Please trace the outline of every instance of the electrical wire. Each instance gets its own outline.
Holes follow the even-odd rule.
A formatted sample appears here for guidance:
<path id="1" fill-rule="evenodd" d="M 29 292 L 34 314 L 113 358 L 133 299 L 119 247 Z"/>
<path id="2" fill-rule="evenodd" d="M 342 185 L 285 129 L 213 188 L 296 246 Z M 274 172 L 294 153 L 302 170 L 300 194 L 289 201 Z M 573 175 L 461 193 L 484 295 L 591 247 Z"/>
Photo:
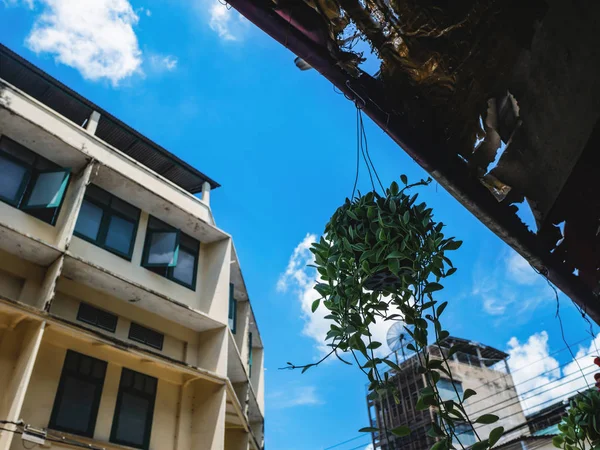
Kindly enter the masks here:
<path id="1" fill-rule="evenodd" d="M 330 450 L 334 448 L 336 448 L 342 445 L 356 440 L 360 438 L 368 437 L 370 438 L 371 437 L 370 433 L 364 433 L 360 435 L 348 440 L 341 442 L 329 447 L 324 448 L 324 450 Z"/>

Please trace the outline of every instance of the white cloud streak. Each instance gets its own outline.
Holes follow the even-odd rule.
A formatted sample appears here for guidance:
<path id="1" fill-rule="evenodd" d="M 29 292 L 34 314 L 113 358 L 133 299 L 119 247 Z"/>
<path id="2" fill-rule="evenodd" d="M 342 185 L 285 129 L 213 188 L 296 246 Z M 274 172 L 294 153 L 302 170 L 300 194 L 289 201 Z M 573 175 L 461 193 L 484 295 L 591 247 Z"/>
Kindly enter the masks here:
<path id="1" fill-rule="evenodd" d="M 600 346 L 600 336 L 596 337 L 595 342 L 590 342 L 589 346 L 581 346 L 576 350 L 575 358 L 562 367 L 558 360 L 549 354 L 548 334 L 545 330 L 530 336 L 526 342 L 520 343 L 514 336 L 508 343 L 508 352 L 510 356 L 508 361 L 520 400 L 526 416 L 549 406 L 555 402 L 568 399 L 579 391 L 586 390 L 588 386 L 593 386 L 593 374 L 598 370 L 593 364 L 591 355 L 595 355 L 595 349 Z M 582 377 L 582 371 L 586 375 Z"/>
<path id="2" fill-rule="evenodd" d="M 225 3 L 222 3 L 218 0 L 212 0 L 208 7 L 209 17 L 209 26 L 213 31 L 217 33 L 220 38 L 225 41 L 241 41 L 243 38 L 248 28 L 248 21 L 235 10 L 227 7 Z"/>
<path id="3" fill-rule="evenodd" d="M 509 278 L 518 283 L 524 285 L 532 285 L 539 281 L 540 277 L 527 262 L 524 258 L 512 250 L 505 262 Z"/>
<path id="4" fill-rule="evenodd" d="M 133 27 L 138 23 L 139 18 L 127 0 L 96 0 L 92 2 L 77 0 L 40 0 L 40 4 L 44 7 L 43 13 L 38 17 L 26 41 L 27 46 L 36 53 L 49 53 L 55 56 L 56 61 L 77 69 L 86 79 L 93 80 L 107 79 L 115 86 L 122 80 L 141 71 L 142 55 Z"/>
<path id="5" fill-rule="evenodd" d="M 324 317 L 329 313 L 321 304 L 315 313 L 311 312 L 312 303 L 321 296 L 314 290 L 314 286 L 320 281 L 319 273 L 313 268 L 307 266 L 314 263 L 314 256 L 310 251 L 311 244 L 319 238 L 315 234 L 309 233 L 296 247 L 291 255 L 285 272 L 281 274 L 277 284 L 277 291 L 284 292 L 291 290 L 296 295 L 301 307 L 304 323 L 303 334 L 314 340 L 320 353 L 324 354 L 331 350 L 326 344 L 325 338 L 330 326 L 331 322 Z M 394 322 L 380 320 L 370 326 L 372 340 L 383 344 L 375 353 L 380 356 L 391 352 L 386 342 L 387 331 Z M 399 313 L 399 310 L 391 309 L 390 314 Z"/>
<path id="6" fill-rule="evenodd" d="M 171 55 L 165 55 L 151 54 L 149 59 L 152 69 L 158 72 L 168 71 L 170 72 L 176 69 L 178 64 L 178 60 L 175 56 Z"/>
<path id="7" fill-rule="evenodd" d="M 318 396 L 316 386 L 299 386 L 295 387 L 291 386 L 284 390 L 275 391 L 269 394 L 267 400 L 270 409 L 277 410 L 286 409 L 301 406 L 309 406 L 318 405 L 323 403 Z"/>

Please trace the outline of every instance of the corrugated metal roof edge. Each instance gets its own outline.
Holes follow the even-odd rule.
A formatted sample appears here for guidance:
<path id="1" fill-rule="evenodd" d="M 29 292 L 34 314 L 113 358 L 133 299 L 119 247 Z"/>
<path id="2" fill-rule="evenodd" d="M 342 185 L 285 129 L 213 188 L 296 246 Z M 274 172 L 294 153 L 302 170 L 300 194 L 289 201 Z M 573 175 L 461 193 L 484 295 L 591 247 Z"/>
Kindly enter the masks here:
<path id="1" fill-rule="evenodd" d="M 181 159 L 166 149 L 140 133 L 116 117 L 97 105 L 76 92 L 19 55 L 1 43 L 0 44 L 0 52 L 16 60 L 33 72 L 58 88 L 66 92 L 80 102 L 105 116 L 119 126 L 130 132 L 137 138 L 143 141 L 168 158 L 172 160 L 174 164 L 177 164 L 192 172 L 197 176 L 205 180 L 211 185 L 211 189 L 215 189 L 221 186 L 220 184 Z M 201 188 L 192 193 L 194 194 L 200 192 Z"/>

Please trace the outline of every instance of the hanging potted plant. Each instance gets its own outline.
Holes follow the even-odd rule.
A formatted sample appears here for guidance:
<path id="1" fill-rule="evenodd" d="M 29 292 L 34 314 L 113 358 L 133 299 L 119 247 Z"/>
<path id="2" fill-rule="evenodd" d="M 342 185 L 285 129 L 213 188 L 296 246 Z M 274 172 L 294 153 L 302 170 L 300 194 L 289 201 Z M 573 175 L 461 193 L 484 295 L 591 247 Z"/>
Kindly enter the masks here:
<path id="1" fill-rule="evenodd" d="M 461 395 L 457 392 L 457 400 L 442 400 L 436 386 L 442 372 L 452 380 L 452 374 L 446 358 L 449 350 L 441 351 L 441 343 L 450 333 L 441 326 L 440 318 L 448 302 L 439 303 L 435 297 L 443 287 L 441 282 L 456 271 L 447 253 L 459 248 L 462 242 L 444 235 L 442 223 L 434 220 L 431 208 L 418 200 L 418 194 L 409 193 L 413 187 L 429 185 L 431 178 L 409 185 L 406 176 L 401 175 L 402 188 L 395 182 L 381 195 L 374 191 L 345 201 L 335 212 L 326 226 L 323 236 L 311 248 L 320 280 L 315 288 L 321 296 L 312 305 L 313 312 L 322 306 L 329 313 L 324 317 L 331 322 L 326 338 L 331 351 L 318 362 L 301 366 L 288 363 L 288 368 L 300 368 L 305 371 L 333 355 L 347 364 L 352 364 L 343 357 L 348 353 L 368 378 L 371 400 L 390 395 L 399 403 L 397 388 L 390 380 L 385 368 L 400 369 L 390 358 L 376 355 L 375 350 L 383 344 L 374 340 L 368 327 L 379 321 L 403 321 L 413 342 L 407 347 L 418 355 L 419 370 L 425 375 L 427 383 L 417 401 L 417 409 L 435 408 L 439 423 L 432 423 L 429 435 L 436 438 L 435 450 L 454 448 L 455 443 L 462 447 L 454 427 L 460 422 L 468 422 L 479 441 L 471 448 L 478 450 L 493 447 L 504 431 L 502 427 L 495 428 L 486 439 L 479 438 L 473 423 L 489 424 L 499 420 L 497 416 L 486 414 L 472 421 L 466 413 L 463 401 L 476 393 L 470 389 Z M 410 428 L 404 426 L 391 429 L 380 430 L 367 427 L 360 431 L 377 431 L 402 436 L 410 435 Z M 432 343 L 440 348 L 441 359 L 431 358 L 427 348 Z M 449 349 L 450 356 L 459 349 L 453 347 Z"/>

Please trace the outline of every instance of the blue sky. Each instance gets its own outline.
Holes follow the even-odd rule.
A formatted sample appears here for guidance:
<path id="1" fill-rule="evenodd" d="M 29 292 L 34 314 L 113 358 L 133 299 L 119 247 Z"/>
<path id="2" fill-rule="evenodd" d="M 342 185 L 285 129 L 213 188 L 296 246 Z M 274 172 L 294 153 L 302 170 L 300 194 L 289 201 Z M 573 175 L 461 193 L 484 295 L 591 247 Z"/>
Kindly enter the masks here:
<path id="1" fill-rule="evenodd" d="M 305 373 L 277 370 L 287 362 L 306 363 L 319 357 L 324 321 L 306 313 L 314 275 L 304 264 L 310 260 L 306 248 L 310 239 L 320 234 L 331 213 L 351 193 L 355 170 L 355 108 L 315 71 L 300 72 L 293 63 L 295 56 L 216 0 L 94 0 L 0 0 L 0 41 L 222 184 L 212 195 L 211 202 L 218 225 L 234 237 L 266 349 L 266 444 L 272 450 L 319 450 L 358 436 L 357 430 L 366 425 L 365 380 L 357 369 L 330 362 Z M 508 351 L 522 393 L 548 382 L 555 387 L 529 401 L 529 407 L 565 395 L 581 381 L 564 382 L 562 378 L 574 372 L 571 355 L 564 348 L 556 319 L 554 294 L 525 262 L 434 183 L 420 194 L 434 209 L 436 218 L 447 224 L 447 233 L 465 241 L 453 259 L 459 269 L 439 298 L 448 301 L 447 326 L 453 334 Z M 379 129 L 367 119 L 366 130 L 374 162 L 385 185 L 405 173 L 413 181 L 427 175 Z M 561 310 L 568 342 L 586 339 L 586 326 L 568 300 L 561 294 Z M 335 449 L 365 448 L 369 441 L 367 435 Z M 370 184 L 363 168 L 359 186 L 365 192 Z M 590 350 L 589 342 L 582 342 L 582 354 Z M 527 363 L 543 359 L 541 363 L 527 367 Z M 385 327 L 379 326 L 376 333 L 385 334 Z"/>

